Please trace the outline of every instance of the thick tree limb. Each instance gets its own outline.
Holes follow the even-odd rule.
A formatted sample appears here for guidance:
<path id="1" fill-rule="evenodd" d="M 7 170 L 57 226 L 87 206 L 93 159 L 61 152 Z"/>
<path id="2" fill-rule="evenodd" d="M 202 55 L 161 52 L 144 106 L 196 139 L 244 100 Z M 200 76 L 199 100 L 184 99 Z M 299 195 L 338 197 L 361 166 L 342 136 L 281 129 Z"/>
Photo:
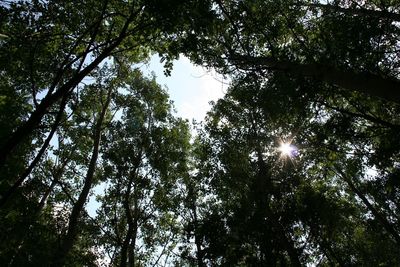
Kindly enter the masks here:
<path id="1" fill-rule="evenodd" d="M 65 95 L 62 100 L 57 114 L 55 120 L 53 124 L 50 132 L 41 148 L 33 160 L 30 164 L 24 171 L 21 175 L 7 191 L 5 192 L 0 200 L 0 207 L 2 207 L 7 201 L 22 184 L 26 179 L 38 163 L 47 149 L 61 121 L 62 117 L 67 101 L 68 95 Z"/>
<path id="2" fill-rule="evenodd" d="M 245 69 L 254 68 L 264 68 L 278 71 L 287 72 L 303 76 L 307 76 L 328 83 L 336 85 L 345 89 L 361 92 L 371 96 L 380 98 L 400 104 L 400 81 L 398 80 L 383 77 L 369 73 L 359 73 L 352 71 L 345 71 L 339 70 L 334 67 L 316 63 L 301 63 L 277 60 L 271 57 L 254 57 L 250 56 L 234 55 L 229 58 L 230 61 L 239 68 Z"/>

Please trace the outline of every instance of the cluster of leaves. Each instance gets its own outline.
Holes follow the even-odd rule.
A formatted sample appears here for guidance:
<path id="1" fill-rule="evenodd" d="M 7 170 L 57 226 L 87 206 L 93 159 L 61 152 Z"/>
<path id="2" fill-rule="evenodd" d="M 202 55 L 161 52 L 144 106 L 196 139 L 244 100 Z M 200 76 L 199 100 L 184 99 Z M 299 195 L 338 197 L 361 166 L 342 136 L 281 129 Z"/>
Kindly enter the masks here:
<path id="1" fill-rule="evenodd" d="M 400 215 L 400 130 L 399 39 L 400 6 L 393 1 L 380 0 L 362 1 L 267 1 L 249 0 L 125 1 L 121 0 L 49 1 L 10 1 L 0 6 L 0 260 L 8 266 L 302 266 L 400 266 Z M 151 77 L 145 77 L 134 65 L 145 61 L 152 52 L 160 53 L 169 74 L 174 59 L 183 53 L 199 64 L 210 66 L 231 78 L 231 84 L 224 98 L 215 103 L 203 124 L 195 125 L 196 135 L 192 138 L 188 122 L 174 116 L 167 92 Z M 278 148 L 283 143 L 292 143 L 294 151 L 286 154 Z"/>
<path id="2" fill-rule="evenodd" d="M 399 242 L 397 186 L 391 183 L 397 178 L 399 150 L 394 148 L 398 143 L 394 129 L 397 114 L 388 111 L 399 107 L 395 104 L 385 112 L 381 111 L 373 115 L 386 116 L 385 120 L 374 120 L 365 112 L 355 108 L 381 106 L 378 100 L 357 100 L 357 106 L 352 106 L 345 97 L 333 96 L 321 103 L 322 96 L 291 98 L 295 95 L 282 94 L 277 97 L 272 97 L 280 86 L 291 86 L 288 82 L 281 84 L 279 77 L 258 80 L 256 74 L 236 79 L 224 99 L 217 102 L 209 114 L 202 145 L 209 149 L 207 163 L 211 190 L 218 203 L 206 217 L 204 222 L 209 229 L 218 229 L 218 236 L 213 232 L 204 232 L 205 259 L 213 265 L 273 266 L 277 264 L 299 266 L 310 264 L 349 266 L 354 265 L 398 265 L 400 260 L 397 254 Z M 285 155 L 277 149 L 281 142 L 290 142 L 297 147 L 295 154 Z M 381 142 L 390 136 L 393 146 L 382 148 Z M 209 215 L 214 224 L 210 226 Z"/>

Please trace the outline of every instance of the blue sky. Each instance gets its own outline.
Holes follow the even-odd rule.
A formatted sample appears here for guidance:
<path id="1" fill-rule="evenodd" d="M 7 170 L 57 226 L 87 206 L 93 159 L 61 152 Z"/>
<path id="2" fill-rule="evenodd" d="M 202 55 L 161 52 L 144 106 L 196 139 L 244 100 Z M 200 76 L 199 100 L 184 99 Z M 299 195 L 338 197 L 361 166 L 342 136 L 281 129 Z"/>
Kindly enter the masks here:
<path id="1" fill-rule="evenodd" d="M 178 116 L 188 119 L 191 122 L 194 118 L 197 122 L 203 120 L 207 112 L 210 108 L 209 102 L 218 100 L 220 98 L 224 95 L 228 86 L 226 79 L 224 82 L 222 75 L 218 74 L 214 71 L 210 71 L 200 66 L 196 66 L 191 63 L 188 58 L 182 57 L 174 63 L 173 69 L 171 73 L 171 76 L 167 77 L 163 74 L 163 65 L 160 61 L 159 56 L 153 56 L 148 64 L 142 66 L 141 69 L 145 74 L 155 73 L 157 82 L 162 85 L 167 87 L 170 99 L 174 101 L 174 105 Z"/>

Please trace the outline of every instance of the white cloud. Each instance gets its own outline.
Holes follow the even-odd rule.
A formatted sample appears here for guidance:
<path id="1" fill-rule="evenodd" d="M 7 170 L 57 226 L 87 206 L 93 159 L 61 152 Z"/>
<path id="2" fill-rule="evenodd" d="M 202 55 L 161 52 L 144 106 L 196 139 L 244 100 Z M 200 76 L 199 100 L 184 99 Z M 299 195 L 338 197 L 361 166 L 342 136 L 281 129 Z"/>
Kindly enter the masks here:
<path id="1" fill-rule="evenodd" d="M 206 114 L 210 109 L 209 101 L 216 101 L 224 95 L 228 86 L 227 81 L 223 79 L 222 75 L 218 74 L 214 71 L 210 71 L 198 66 L 193 65 L 188 58 L 183 57 L 174 63 L 174 67 L 170 77 L 165 77 L 163 73 L 162 65 L 159 61 L 158 57 L 154 56 L 151 60 L 147 71 L 154 71 L 157 77 L 157 81 L 161 84 L 166 84 L 169 90 L 170 98 L 174 101 L 178 116 L 188 119 L 190 121 L 193 119 L 199 121 L 203 120 Z"/>

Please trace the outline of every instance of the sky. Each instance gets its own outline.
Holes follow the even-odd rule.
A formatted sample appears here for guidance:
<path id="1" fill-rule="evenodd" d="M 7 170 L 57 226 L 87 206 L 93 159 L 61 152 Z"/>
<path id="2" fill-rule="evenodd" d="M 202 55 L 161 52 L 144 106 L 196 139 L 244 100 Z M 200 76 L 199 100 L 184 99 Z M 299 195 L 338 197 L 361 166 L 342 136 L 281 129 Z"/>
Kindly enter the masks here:
<path id="1" fill-rule="evenodd" d="M 156 55 L 151 58 L 149 63 L 140 67 L 144 74 L 150 75 L 152 71 L 155 73 L 157 82 L 161 85 L 166 86 L 171 100 L 173 100 L 175 108 L 177 112 L 177 116 L 187 119 L 191 122 L 193 118 L 197 121 L 203 120 L 207 112 L 210 108 L 209 102 L 218 100 L 220 98 L 225 94 L 228 86 L 227 81 L 223 79 L 222 75 L 218 74 L 214 71 L 209 71 L 202 67 L 193 65 L 188 58 L 182 57 L 174 63 L 173 69 L 171 73 L 171 76 L 167 77 L 163 74 L 163 65 L 160 61 L 159 57 Z"/>

